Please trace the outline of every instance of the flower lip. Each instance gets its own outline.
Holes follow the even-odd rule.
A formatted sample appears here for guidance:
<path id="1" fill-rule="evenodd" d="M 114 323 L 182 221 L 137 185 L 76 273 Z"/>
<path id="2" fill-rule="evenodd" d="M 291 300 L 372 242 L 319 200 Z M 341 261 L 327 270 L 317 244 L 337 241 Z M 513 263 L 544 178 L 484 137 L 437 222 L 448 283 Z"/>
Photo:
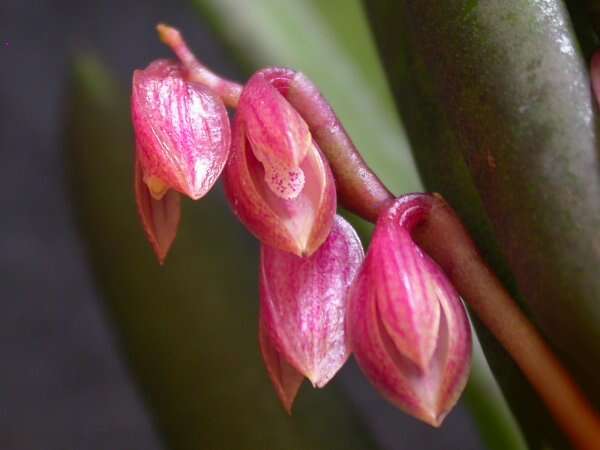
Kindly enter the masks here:
<path id="1" fill-rule="evenodd" d="M 314 206 L 322 204 L 325 196 L 330 194 L 327 190 L 327 177 L 333 177 L 328 172 L 329 168 L 323 160 L 323 156 L 315 145 L 304 160 L 300 168 L 309 178 L 309 183 L 305 184 L 296 198 L 292 199 L 286 199 L 275 194 L 265 181 L 264 168 L 255 158 L 251 152 L 245 151 L 251 181 L 254 188 L 261 196 L 270 212 L 281 220 L 281 224 L 286 230 L 290 240 L 293 240 L 296 249 L 294 253 L 304 256 L 309 256 L 314 250 L 310 248 L 312 230 L 318 211 Z"/>
<path id="2" fill-rule="evenodd" d="M 263 165 L 266 184 L 274 194 L 283 199 L 288 200 L 295 199 L 301 192 L 305 182 L 305 175 L 302 169 L 301 165 L 311 148 L 311 135 L 306 123 L 279 92 L 265 77 L 263 73 L 259 72 L 250 79 L 243 91 L 238 114 L 243 117 L 247 138 L 254 156 Z"/>

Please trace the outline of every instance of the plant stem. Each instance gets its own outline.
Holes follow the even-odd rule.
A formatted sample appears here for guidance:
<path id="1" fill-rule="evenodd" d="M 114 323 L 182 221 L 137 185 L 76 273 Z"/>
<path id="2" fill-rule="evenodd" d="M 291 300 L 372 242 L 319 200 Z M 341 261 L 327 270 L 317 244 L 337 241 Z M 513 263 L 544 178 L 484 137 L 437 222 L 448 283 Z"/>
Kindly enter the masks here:
<path id="1" fill-rule="evenodd" d="M 178 30 L 165 24 L 158 24 L 156 28 L 162 42 L 169 46 L 179 59 L 188 72 L 188 78 L 192 81 L 202 84 L 210 88 L 218 95 L 222 98 L 226 106 L 233 108 L 237 106 L 243 86 L 235 82 L 224 79 L 210 70 L 200 62 L 189 48 Z"/>
<path id="2" fill-rule="evenodd" d="M 429 211 L 427 218 L 414 232 L 414 238 L 425 251 L 430 256 L 441 266 L 457 290 L 473 311 L 510 354 L 534 388 L 575 448 L 586 450 L 597 449 L 600 442 L 600 419 L 597 413 L 535 327 L 526 317 L 481 257 L 467 231 L 453 210 L 439 194 L 417 194 Z"/>
<path id="3" fill-rule="evenodd" d="M 600 417 L 535 327 L 523 313 L 482 258 L 463 224 L 448 203 L 438 194 L 408 194 L 417 200 L 419 205 L 427 209 L 426 218 L 413 233 L 416 241 L 442 268 L 464 300 L 512 357 L 539 395 L 556 421 L 576 448 L 583 450 L 595 450 L 600 440 Z M 296 74 L 288 89 L 286 97 L 307 122 L 315 139 L 330 162 L 336 181 L 342 205 L 363 218 L 374 223 L 380 212 L 394 197 L 367 165 L 345 131 L 331 107 L 311 81 L 301 74 Z"/>
<path id="4" fill-rule="evenodd" d="M 558 424 L 576 448 L 582 450 L 596 450 L 600 441 L 600 418 L 533 324 L 527 318 L 481 257 L 467 231 L 448 203 L 438 194 L 410 194 L 427 213 L 423 221 L 413 233 L 415 240 L 442 268 L 464 300 L 509 353 L 537 392 Z M 329 104 L 310 80 L 302 74 L 286 69 L 265 69 L 264 74 L 272 73 L 282 92 L 307 123 L 315 140 L 329 161 L 334 175 L 341 204 L 364 219 L 374 223 L 382 210 L 395 197 L 366 164 Z M 187 47 L 178 31 L 165 25 L 159 25 L 157 29 L 163 41 L 172 48 L 189 72 L 190 79 L 209 86 L 231 107 L 236 107 L 243 87 L 237 83 L 223 79 L 202 65 Z"/>
<path id="5" fill-rule="evenodd" d="M 327 157 L 334 173 L 338 195 L 343 200 L 344 206 L 368 221 L 375 223 L 381 209 L 385 203 L 394 197 L 373 171 L 368 166 L 354 144 L 328 102 L 321 94 L 318 89 L 304 74 L 297 72 L 290 84 L 286 97 L 308 124 L 313 137 Z"/>

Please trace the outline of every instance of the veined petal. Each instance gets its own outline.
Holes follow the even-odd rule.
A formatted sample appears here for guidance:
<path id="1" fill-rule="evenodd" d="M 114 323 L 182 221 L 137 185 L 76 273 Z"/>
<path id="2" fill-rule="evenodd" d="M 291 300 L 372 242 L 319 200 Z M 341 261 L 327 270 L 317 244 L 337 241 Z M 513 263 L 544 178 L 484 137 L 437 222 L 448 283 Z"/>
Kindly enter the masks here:
<path id="1" fill-rule="evenodd" d="M 349 294 L 347 320 L 347 336 L 359 365 L 369 379 L 386 398 L 406 412 L 434 426 L 438 426 L 456 402 L 466 383 L 471 361 L 471 338 L 469 321 L 459 296 L 437 264 L 421 251 L 412 240 L 410 232 L 420 215 L 400 198 L 380 216 L 368 254 Z M 410 342 L 415 348 L 428 350 L 429 355 L 426 359 L 415 358 L 415 354 L 410 348 Z M 436 310 L 436 319 L 416 320 L 415 314 L 430 314 Z M 431 343 L 432 336 L 436 339 Z"/>
<path id="2" fill-rule="evenodd" d="M 305 178 L 303 188 L 294 199 L 286 199 L 275 194 L 265 181 L 265 173 L 263 164 L 257 160 L 246 137 L 244 121 L 237 115 L 234 124 L 231 156 L 225 171 L 225 187 L 228 199 L 235 213 L 242 223 L 263 243 L 300 256 L 312 254 L 325 240 L 331 228 L 336 208 L 335 184 L 329 165 L 316 145 L 312 144 L 300 166 Z"/>
<path id="3" fill-rule="evenodd" d="M 261 251 L 260 289 L 262 318 L 265 322 L 276 347 L 290 365 L 309 379 L 315 387 L 323 387 L 345 363 L 349 355 L 344 326 L 347 292 L 363 260 L 362 245 L 352 226 L 337 215 L 328 238 L 312 256 L 304 258 L 270 247 L 263 245 Z"/>
<path id="4" fill-rule="evenodd" d="M 163 194 L 161 198 L 157 199 L 151 195 L 147 185 L 143 180 L 142 170 L 139 162 L 136 157 L 134 164 L 134 188 L 138 212 L 146 235 L 152 246 L 155 253 L 162 265 L 170 248 L 176 236 L 180 218 L 180 195 L 177 191 L 169 190 Z"/>
<path id="5" fill-rule="evenodd" d="M 439 426 L 447 414 L 455 404 L 466 383 L 470 367 L 471 349 L 471 340 L 469 324 L 464 308 L 447 282 L 441 280 L 436 290 L 436 300 L 440 302 L 442 311 L 436 348 L 426 368 L 420 368 L 399 351 L 382 321 L 382 313 L 378 310 L 377 296 L 370 284 L 369 278 L 360 272 L 351 291 L 348 307 L 347 332 L 351 347 L 359 365 L 372 384 L 392 403 L 407 413 L 433 426 Z"/>
<path id="6" fill-rule="evenodd" d="M 239 104 L 238 114 L 243 118 L 246 128 L 247 137 L 256 158 L 266 166 L 286 167 L 292 169 L 298 168 L 309 150 L 312 138 L 307 124 L 276 88 L 267 81 L 263 73 L 257 72 L 245 85 Z"/>
<path id="7" fill-rule="evenodd" d="M 391 208 L 379 218 L 370 247 L 374 257 L 369 260 L 369 268 L 375 289 L 377 289 L 378 307 L 381 314 L 381 320 L 399 352 L 419 367 L 423 369 L 427 367 L 437 344 L 441 306 L 435 299 L 435 286 L 427 271 L 427 258 L 415 244 L 409 232 L 401 223 L 402 218 L 397 216 L 397 209 Z"/>
<path id="8" fill-rule="evenodd" d="M 457 292 L 436 263 L 430 260 L 430 272 L 435 273 L 438 280 L 436 288 L 437 298 L 442 309 L 442 317 L 443 323 L 440 324 L 440 335 L 438 343 L 440 349 L 435 352 L 445 350 L 445 356 L 434 361 L 439 365 L 440 379 L 437 389 L 437 403 L 436 407 L 440 423 L 447 414 L 456 403 L 468 380 L 471 365 L 472 347 L 471 327 L 464 307 Z"/>
<path id="9" fill-rule="evenodd" d="M 209 88 L 187 80 L 179 63 L 158 59 L 143 70 L 136 70 L 133 77 L 132 98 L 132 117 L 138 148 L 139 163 L 142 167 L 145 180 L 155 180 L 194 199 L 204 196 L 214 184 L 222 171 L 228 158 L 230 143 L 230 127 L 226 109 L 221 99 L 212 92 Z"/>
<path id="10" fill-rule="evenodd" d="M 382 329 L 386 337 L 385 329 L 381 325 L 377 307 L 376 296 L 370 285 L 370 278 L 361 270 L 357 276 L 349 296 L 346 327 L 351 349 L 360 367 L 372 384 L 392 403 L 413 416 L 429 422 L 431 414 L 422 407 L 418 391 L 413 386 L 413 380 L 423 375 L 418 368 L 407 359 L 403 357 L 391 346 L 386 344 L 381 335 Z M 367 255 L 367 261 L 371 255 Z"/>

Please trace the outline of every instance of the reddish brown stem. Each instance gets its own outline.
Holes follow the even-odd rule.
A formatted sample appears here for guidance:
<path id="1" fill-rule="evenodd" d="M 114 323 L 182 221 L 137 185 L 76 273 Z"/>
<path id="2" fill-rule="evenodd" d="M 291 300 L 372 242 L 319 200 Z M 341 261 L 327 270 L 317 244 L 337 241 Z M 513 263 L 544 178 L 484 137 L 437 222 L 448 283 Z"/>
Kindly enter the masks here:
<path id="1" fill-rule="evenodd" d="M 364 160 L 328 102 L 321 94 L 316 86 L 303 73 L 295 73 L 294 77 L 290 84 L 286 97 L 308 124 L 313 137 L 329 161 L 335 176 L 338 195 L 344 207 L 371 222 L 375 222 L 379 212 L 384 203 L 393 198 L 392 194 L 369 167 Z"/>
<path id="2" fill-rule="evenodd" d="M 207 86 L 223 99 L 224 103 L 229 107 L 236 107 L 240 97 L 243 86 L 235 82 L 227 80 L 215 74 L 200 62 L 189 48 L 178 30 L 165 24 L 158 24 L 156 28 L 162 42 L 169 46 L 176 55 L 187 70 L 189 79 Z"/>
<path id="3" fill-rule="evenodd" d="M 415 240 L 442 268 L 464 300 L 510 354 L 534 388 L 575 448 L 583 450 L 597 449 L 600 442 L 600 418 L 587 399 L 537 330 L 520 309 L 481 257 L 467 231 L 451 207 L 439 195 L 417 194 L 429 210 L 427 218 L 413 233 Z"/>

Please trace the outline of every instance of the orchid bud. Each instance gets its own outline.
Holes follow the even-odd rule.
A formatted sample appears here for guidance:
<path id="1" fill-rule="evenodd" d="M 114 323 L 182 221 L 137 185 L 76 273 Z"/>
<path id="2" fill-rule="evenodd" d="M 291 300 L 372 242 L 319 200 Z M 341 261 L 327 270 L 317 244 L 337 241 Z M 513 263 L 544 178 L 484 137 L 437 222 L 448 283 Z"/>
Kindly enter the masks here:
<path id="1" fill-rule="evenodd" d="M 205 86 L 187 80 L 182 65 L 166 60 L 156 60 L 145 69 L 134 71 L 131 103 L 136 145 L 136 196 L 139 212 L 147 234 L 162 263 L 175 236 L 179 219 L 179 199 L 174 200 L 177 191 L 195 200 L 204 196 L 217 180 L 225 165 L 229 154 L 230 140 L 230 127 L 226 109 L 221 99 Z"/>
<path id="2" fill-rule="evenodd" d="M 438 265 L 420 250 L 411 237 L 411 230 L 418 222 L 422 213 L 409 196 L 395 201 L 378 219 L 367 256 L 349 295 L 347 330 L 351 347 L 361 368 L 372 383 L 387 399 L 404 411 L 434 426 L 438 426 L 456 402 L 467 381 L 471 357 L 471 338 L 469 321 L 459 296 Z"/>
<path id="3" fill-rule="evenodd" d="M 331 228 L 336 208 L 336 197 L 334 180 L 327 161 L 312 138 L 309 128 L 302 118 L 265 76 L 263 71 L 256 74 L 248 81 L 242 93 L 233 127 L 232 154 L 225 172 L 225 184 L 227 195 L 234 211 L 243 224 L 263 243 L 300 256 L 311 255 L 325 241 Z"/>
<path id="4" fill-rule="evenodd" d="M 289 412 L 297 392 L 304 377 L 308 378 L 314 386 L 320 388 L 326 385 L 343 365 L 349 356 L 344 324 L 345 318 L 347 292 L 363 260 L 362 245 L 352 226 L 340 217 L 336 216 L 331 232 L 323 244 L 312 256 L 303 258 L 262 244 L 260 278 L 261 315 L 260 320 L 260 337 L 261 349 L 268 373 L 285 408 Z"/>

